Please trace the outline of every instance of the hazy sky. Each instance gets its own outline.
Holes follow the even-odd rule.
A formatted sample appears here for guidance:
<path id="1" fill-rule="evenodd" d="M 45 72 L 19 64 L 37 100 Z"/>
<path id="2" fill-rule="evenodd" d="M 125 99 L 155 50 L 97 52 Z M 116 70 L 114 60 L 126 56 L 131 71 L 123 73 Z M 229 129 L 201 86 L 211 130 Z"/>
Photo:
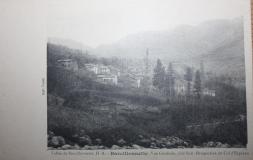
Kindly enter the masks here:
<path id="1" fill-rule="evenodd" d="M 185 24 L 195 25 L 209 19 L 226 18 L 233 18 L 242 16 L 245 11 L 244 8 L 247 0 L 49 0 L 48 7 L 48 37 L 53 37 L 71 39 L 81 42 L 84 44 L 94 47 L 101 44 L 111 43 L 129 34 L 132 34 L 144 31 L 155 30 L 162 30 L 174 28 L 176 25 Z"/>

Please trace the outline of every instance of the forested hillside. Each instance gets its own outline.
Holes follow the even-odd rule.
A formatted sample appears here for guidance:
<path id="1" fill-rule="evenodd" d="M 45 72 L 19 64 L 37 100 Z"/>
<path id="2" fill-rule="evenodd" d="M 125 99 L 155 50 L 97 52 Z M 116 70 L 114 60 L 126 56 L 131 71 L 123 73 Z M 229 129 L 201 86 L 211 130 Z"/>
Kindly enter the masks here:
<path id="1" fill-rule="evenodd" d="M 131 88 L 127 86 L 106 84 L 96 81 L 96 75 L 88 70 L 86 64 L 101 64 L 120 69 L 121 65 L 121 61 L 116 58 L 99 58 L 91 55 L 82 50 L 71 49 L 66 47 L 49 43 L 47 47 L 47 56 L 48 66 L 47 70 L 48 102 L 48 146 L 52 148 L 65 149 L 103 149 L 110 148 L 114 149 L 127 148 L 165 148 L 188 147 L 245 147 L 247 143 L 246 110 L 246 104 L 245 89 L 239 88 L 228 82 L 229 78 L 220 76 L 209 78 L 205 85 L 216 90 L 216 96 L 209 96 L 201 95 L 201 97 L 194 95 L 173 95 L 173 99 L 163 92 L 163 87 L 146 92 L 141 88 Z M 76 62 L 78 66 L 78 70 L 68 70 L 58 65 L 59 60 L 64 60 L 70 59 Z"/>

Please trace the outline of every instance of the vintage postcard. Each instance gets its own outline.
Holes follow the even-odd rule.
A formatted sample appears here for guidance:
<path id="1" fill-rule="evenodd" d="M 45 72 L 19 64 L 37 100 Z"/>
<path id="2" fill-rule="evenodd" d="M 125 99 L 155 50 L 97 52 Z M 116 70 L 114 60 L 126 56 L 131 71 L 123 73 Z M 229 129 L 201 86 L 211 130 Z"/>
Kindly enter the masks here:
<path id="1" fill-rule="evenodd" d="M 247 128 L 247 114 L 245 69 L 244 24 L 243 10 L 239 9 L 240 4 L 245 2 L 237 0 L 231 2 L 226 0 L 218 1 L 166 1 L 162 0 L 148 1 L 135 1 L 131 0 L 119 1 L 96 1 L 92 0 L 78 1 L 67 1 L 53 0 L 49 5 L 47 56 L 47 76 L 48 150 L 93 150 L 152 149 L 195 148 L 246 148 L 248 143 Z"/>
<path id="2" fill-rule="evenodd" d="M 39 123 L 33 124 L 40 132 L 40 150 L 50 159 L 221 159 L 252 159 L 252 97 L 252 62 L 250 20 L 250 0 L 105 0 L 51 0 L 46 3 L 46 36 L 44 59 L 44 76 L 41 83 L 42 93 L 38 98 L 46 102 L 38 108 L 46 112 L 36 118 L 42 118 L 44 127 L 40 127 Z"/>

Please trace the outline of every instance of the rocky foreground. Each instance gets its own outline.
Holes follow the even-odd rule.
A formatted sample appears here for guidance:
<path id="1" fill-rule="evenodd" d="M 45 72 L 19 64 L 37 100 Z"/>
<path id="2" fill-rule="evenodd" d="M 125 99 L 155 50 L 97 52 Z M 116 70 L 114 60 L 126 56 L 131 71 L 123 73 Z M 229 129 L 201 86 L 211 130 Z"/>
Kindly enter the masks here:
<path id="1" fill-rule="evenodd" d="M 77 143 L 69 142 L 62 137 L 63 136 L 58 136 L 53 133 L 54 132 L 49 132 L 48 137 L 48 149 L 51 150 L 87 150 L 108 149 L 116 150 L 117 149 L 143 149 L 147 148 L 154 149 L 168 148 L 166 149 L 179 148 L 232 148 L 230 147 L 237 148 L 241 148 L 245 146 L 240 145 L 232 146 L 226 143 L 216 142 L 210 141 L 199 146 L 196 146 L 192 144 L 177 137 L 171 136 L 170 138 L 169 136 L 161 138 L 156 138 L 152 137 L 148 138 L 143 137 L 145 136 L 139 135 L 138 140 L 134 143 L 129 144 L 123 139 L 119 139 L 116 143 L 116 144 L 109 146 L 104 145 L 101 139 L 97 138 L 98 139 L 92 139 L 87 135 L 77 136 L 79 135 L 72 135 L 77 139 Z"/>

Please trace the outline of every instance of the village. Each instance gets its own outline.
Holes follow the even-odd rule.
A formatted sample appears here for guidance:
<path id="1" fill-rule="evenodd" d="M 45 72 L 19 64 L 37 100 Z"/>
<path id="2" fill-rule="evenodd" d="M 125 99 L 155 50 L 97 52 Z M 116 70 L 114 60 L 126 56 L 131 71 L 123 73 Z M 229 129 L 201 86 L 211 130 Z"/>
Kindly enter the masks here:
<path id="1" fill-rule="evenodd" d="M 154 58 L 155 54 L 147 49 L 143 54 L 142 58 L 101 57 L 93 56 L 89 53 L 49 44 L 48 57 L 48 95 L 49 131 L 51 131 L 56 135 L 63 135 L 64 139 L 71 141 L 71 147 L 75 143 L 85 148 L 96 145 L 98 138 L 105 147 L 114 148 L 121 145 L 121 140 L 126 145 L 132 146 L 136 144 L 143 147 L 152 148 L 165 148 L 159 143 L 155 144 L 139 142 L 138 137 L 144 137 L 145 141 L 154 138 L 158 140 L 166 136 L 173 136 L 192 141 L 186 143 L 203 146 L 210 141 L 210 146 L 220 146 L 224 143 L 225 147 L 239 143 L 238 141 L 245 143 L 245 136 L 241 137 L 235 137 L 240 135 L 229 136 L 227 132 L 222 130 L 224 126 L 233 130 L 245 130 L 245 122 L 246 116 L 242 107 L 244 104 L 244 97 L 243 90 L 234 86 L 229 77 L 216 76 L 208 70 L 208 64 L 201 60 L 192 65 L 183 61 L 174 61 L 158 57 Z M 62 124 L 69 124 L 67 129 L 63 129 L 66 136 L 62 134 Z M 57 147 L 60 145 L 52 145 L 49 139 L 49 146 Z M 76 134 L 81 134 L 83 128 L 85 134 L 76 136 Z M 75 130 L 72 130 L 72 124 L 75 124 Z M 213 136 L 216 136 L 213 144 Z M 224 140 L 224 135 L 228 138 Z"/>
<path id="2" fill-rule="evenodd" d="M 157 92 L 157 88 L 152 84 L 153 72 L 155 65 L 149 58 L 149 54 L 148 49 L 144 58 L 137 63 L 124 59 L 121 61 L 122 65 L 120 66 L 107 65 L 99 63 L 88 63 L 84 64 L 84 67 L 79 67 L 77 63 L 74 59 L 61 59 L 57 60 L 58 67 L 71 71 L 80 73 L 81 72 L 87 73 L 85 76 L 93 75 L 90 77 L 95 81 L 107 85 L 111 85 L 119 87 L 132 88 L 141 90 L 143 87 L 146 93 L 150 93 Z M 191 95 L 194 94 L 194 75 L 190 75 L 190 79 L 185 78 L 184 71 L 187 72 L 187 68 L 180 66 L 176 68 L 180 70 L 178 73 L 175 68 L 171 76 L 173 80 L 173 89 L 174 95 L 181 96 Z M 216 96 L 215 89 L 208 88 L 204 84 L 208 77 L 204 70 L 203 63 L 200 63 L 201 81 L 201 95 L 207 96 L 214 97 Z M 192 73 L 190 74 L 194 74 L 193 71 L 194 69 L 190 68 Z"/>

